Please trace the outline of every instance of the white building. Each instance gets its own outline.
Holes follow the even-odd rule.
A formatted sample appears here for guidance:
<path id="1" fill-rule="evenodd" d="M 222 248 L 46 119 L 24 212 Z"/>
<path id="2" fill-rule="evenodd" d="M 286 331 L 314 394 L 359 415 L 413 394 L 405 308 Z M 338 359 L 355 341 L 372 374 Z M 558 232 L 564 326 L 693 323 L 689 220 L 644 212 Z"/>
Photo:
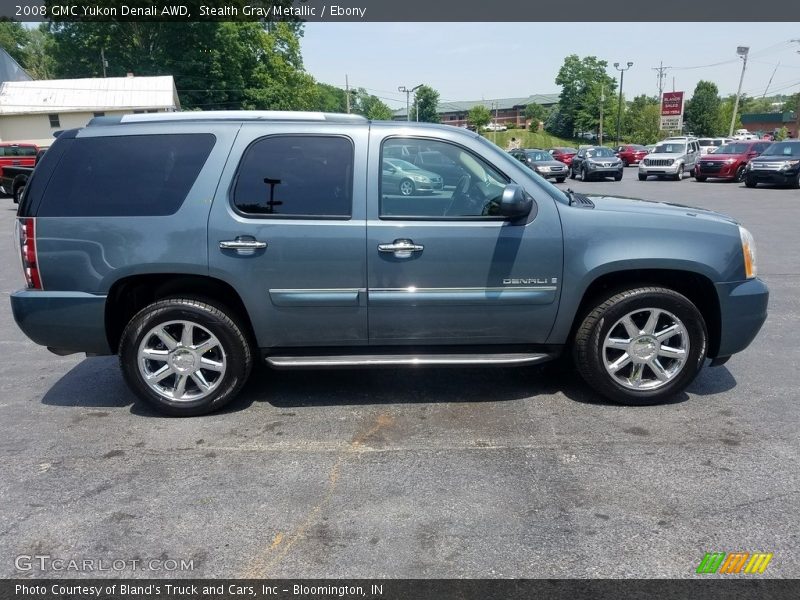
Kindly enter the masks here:
<path id="1" fill-rule="evenodd" d="M 150 112 L 164 112 L 181 110 L 173 76 L 137 77 L 130 75 L 126 77 L 21 81 L 6 81 L 0 84 L 0 141 L 32 142 L 45 147 L 52 143 L 54 131 L 83 127 L 94 117 Z"/>

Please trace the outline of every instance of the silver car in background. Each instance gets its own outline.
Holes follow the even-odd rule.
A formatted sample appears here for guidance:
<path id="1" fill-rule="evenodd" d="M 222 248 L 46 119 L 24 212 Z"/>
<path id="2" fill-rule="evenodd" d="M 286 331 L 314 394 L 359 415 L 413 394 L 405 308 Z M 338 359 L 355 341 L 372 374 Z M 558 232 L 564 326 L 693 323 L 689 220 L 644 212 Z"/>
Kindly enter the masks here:
<path id="1" fill-rule="evenodd" d="M 649 176 L 656 176 L 660 178 L 669 177 L 677 181 L 681 180 L 686 172 L 693 176 L 695 166 L 701 154 L 698 140 L 694 138 L 670 138 L 657 144 L 653 151 L 642 160 L 639 165 L 638 177 L 640 181 L 646 181 Z"/>

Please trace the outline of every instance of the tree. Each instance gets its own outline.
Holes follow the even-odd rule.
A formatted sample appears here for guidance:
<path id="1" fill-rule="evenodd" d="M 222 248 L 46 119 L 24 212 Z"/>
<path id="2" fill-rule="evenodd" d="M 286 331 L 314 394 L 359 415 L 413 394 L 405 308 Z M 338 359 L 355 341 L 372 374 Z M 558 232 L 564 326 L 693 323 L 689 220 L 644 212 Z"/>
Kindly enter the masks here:
<path id="1" fill-rule="evenodd" d="M 642 144 L 649 144 L 657 142 L 660 138 L 660 105 L 657 98 L 641 95 L 634 98 L 627 109 L 627 115 L 623 124 L 624 136 L 631 141 Z"/>
<path id="2" fill-rule="evenodd" d="M 412 120 L 417 120 L 421 122 L 440 123 L 440 118 L 438 112 L 439 93 L 434 89 L 427 85 L 422 85 L 415 93 L 414 100 L 411 109 L 411 114 Z"/>
<path id="3" fill-rule="evenodd" d="M 318 110 L 325 112 L 341 113 L 346 112 L 347 104 L 345 90 L 335 86 L 318 82 L 316 85 L 316 93 L 317 99 L 314 106 Z"/>
<path id="4" fill-rule="evenodd" d="M 29 42 L 29 32 L 23 27 L 21 23 L 13 21 L 0 21 L 0 46 L 23 67 L 25 62 L 26 54 L 26 47 Z"/>
<path id="5" fill-rule="evenodd" d="M 721 130 L 720 115 L 721 102 L 716 84 L 702 80 L 697 83 L 691 99 L 687 103 L 685 113 L 686 120 L 689 130 L 699 136 L 716 136 Z"/>
<path id="6" fill-rule="evenodd" d="M 182 105 L 185 109 L 274 109 L 297 110 L 316 108 L 321 100 L 320 93 L 313 80 L 303 69 L 297 24 L 281 22 L 265 25 L 255 22 L 158 22 L 141 20 L 134 22 L 52 22 L 47 25 L 52 38 L 55 75 L 62 77 L 97 77 L 103 75 L 102 53 L 108 64 L 106 71 L 107 76 L 124 76 L 129 72 L 139 75 L 173 75 Z"/>
<path id="7" fill-rule="evenodd" d="M 537 131 L 540 123 L 543 123 L 547 118 L 549 112 L 547 108 L 537 103 L 532 103 L 526 106 L 524 113 L 525 118 L 531 121 L 530 127 L 532 131 Z"/>
<path id="8" fill-rule="evenodd" d="M 607 62 L 592 56 L 580 58 L 576 55 L 566 56 L 554 82 L 563 87 L 559 97 L 559 134 L 568 137 L 573 137 L 577 130 L 592 131 L 599 125 L 600 97 L 604 94 L 609 108 L 611 108 L 617 81 L 606 73 Z"/>
<path id="9" fill-rule="evenodd" d="M 490 110 L 485 106 L 481 104 L 477 104 L 468 112 L 467 119 L 468 124 L 475 128 L 478 132 L 484 127 L 489 124 L 492 118 Z"/>
<path id="10" fill-rule="evenodd" d="M 366 117 L 372 120 L 391 120 L 393 115 L 393 110 L 375 95 L 368 94 L 364 88 L 360 88 L 354 92 L 353 105 L 353 111 Z"/>

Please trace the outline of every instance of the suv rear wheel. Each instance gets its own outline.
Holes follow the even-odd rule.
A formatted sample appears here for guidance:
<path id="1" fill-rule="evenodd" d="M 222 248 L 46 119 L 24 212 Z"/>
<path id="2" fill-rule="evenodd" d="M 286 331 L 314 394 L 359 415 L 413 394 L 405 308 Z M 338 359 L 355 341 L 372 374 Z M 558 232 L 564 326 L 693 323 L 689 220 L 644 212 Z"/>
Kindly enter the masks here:
<path id="1" fill-rule="evenodd" d="M 216 410 L 233 400 L 245 383 L 252 367 L 252 353 L 246 337 L 228 309 L 215 306 L 197 298 L 172 298 L 153 303 L 136 314 L 127 325 L 121 337 L 119 354 L 121 368 L 126 382 L 137 395 L 160 411 L 173 416 L 195 416 Z"/>
<path id="2" fill-rule="evenodd" d="M 573 352 L 577 369 L 588 384 L 612 401 L 628 405 L 648 405 L 661 403 L 685 389 L 695 378 L 702 366 L 707 353 L 708 335 L 703 317 L 693 303 L 684 296 L 670 289 L 655 287 L 643 287 L 623 291 L 612 296 L 595 306 L 584 319 L 576 335 Z"/>

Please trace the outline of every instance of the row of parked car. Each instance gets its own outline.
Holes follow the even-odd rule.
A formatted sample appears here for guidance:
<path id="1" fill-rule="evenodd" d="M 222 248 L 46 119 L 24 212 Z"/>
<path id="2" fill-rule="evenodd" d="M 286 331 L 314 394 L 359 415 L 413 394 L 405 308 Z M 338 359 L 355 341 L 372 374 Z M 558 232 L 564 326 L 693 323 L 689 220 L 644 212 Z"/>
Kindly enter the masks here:
<path id="1" fill-rule="evenodd" d="M 568 177 L 586 180 L 613 177 L 617 182 L 622 179 L 625 167 L 638 165 L 638 179 L 643 182 L 650 178 L 682 180 L 687 174 L 699 182 L 715 179 L 742 182 L 748 187 L 755 187 L 760 183 L 786 185 L 800 189 L 800 140 L 790 140 L 775 142 L 757 139 L 699 138 L 681 136 L 669 138 L 650 147 L 628 143 L 612 148 L 601 146 L 589 146 L 578 149 L 567 147 L 556 147 L 549 151 L 534 149 L 514 149 L 510 154 L 544 177 L 561 183 Z"/>

